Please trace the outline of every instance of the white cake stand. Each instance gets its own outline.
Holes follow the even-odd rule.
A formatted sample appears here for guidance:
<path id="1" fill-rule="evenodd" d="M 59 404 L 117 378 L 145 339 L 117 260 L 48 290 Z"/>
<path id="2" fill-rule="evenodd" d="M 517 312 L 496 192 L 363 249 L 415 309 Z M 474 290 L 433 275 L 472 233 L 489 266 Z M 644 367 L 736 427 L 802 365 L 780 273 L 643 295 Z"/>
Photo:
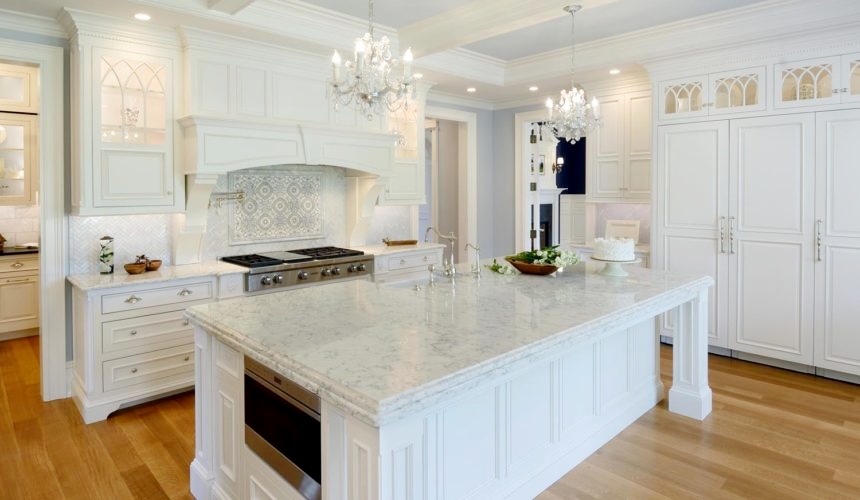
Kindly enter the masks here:
<path id="1" fill-rule="evenodd" d="M 632 264 L 641 262 L 641 259 L 637 258 L 625 261 L 615 261 L 600 259 L 591 256 L 591 259 L 598 262 L 602 262 L 606 264 L 602 270 L 598 273 L 605 276 L 622 277 L 628 276 L 630 274 L 621 267 L 622 264 Z"/>

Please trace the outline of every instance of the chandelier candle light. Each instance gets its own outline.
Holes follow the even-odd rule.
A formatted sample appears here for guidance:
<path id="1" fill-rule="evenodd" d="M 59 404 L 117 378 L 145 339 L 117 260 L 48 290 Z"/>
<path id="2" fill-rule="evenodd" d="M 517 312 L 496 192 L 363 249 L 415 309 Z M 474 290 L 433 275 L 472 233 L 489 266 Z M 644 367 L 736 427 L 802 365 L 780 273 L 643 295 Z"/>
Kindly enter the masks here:
<path id="1" fill-rule="evenodd" d="M 408 101 L 414 91 L 411 67 L 413 56 L 410 47 L 403 55 L 402 60 L 392 58 L 389 39 L 385 35 L 378 41 L 374 39 L 373 0 L 369 0 L 369 31 L 355 40 L 354 59 L 343 64 L 339 53 L 335 49 L 332 61 L 331 99 L 337 112 L 340 105 L 349 105 L 353 103 L 370 121 L 377 115 L 397 110 L 403 107 L 408 108 Z"/>
<path id="2" fill-rule="evenodd" d="M 574 36 L 574 21 L 575 13 L 581 9 L 581 5 L 571 5 L 564 7 L 565 11 L 571 14 L 571 90 L 561 90 L 558 103 L 553 102 L 552 98 L 547 98 L 546 103 L 548 110 L 548 121 L 546 125 L 560 139 L 573 143 L 585 136 L 588 130 L 596 128 L 601 125 L 599 113 L 599 104 L 596 98 L 592 99 L 590 105 L 587 102 L 584 90 L 576 86 L 574 77 L 575 61 Z"/>

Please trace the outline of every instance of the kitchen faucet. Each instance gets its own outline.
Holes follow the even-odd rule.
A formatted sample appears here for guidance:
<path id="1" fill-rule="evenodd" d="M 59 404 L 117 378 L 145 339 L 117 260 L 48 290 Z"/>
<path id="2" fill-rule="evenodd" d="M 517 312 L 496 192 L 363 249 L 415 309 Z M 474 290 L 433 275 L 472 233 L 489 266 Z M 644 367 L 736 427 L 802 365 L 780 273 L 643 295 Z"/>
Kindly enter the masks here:
<path id="1" fill-rule="evenodd" d="M 429 233 L 432 231 L 437 235 L 437 238 L 448 240 L 450 244 L 450 262 L 444 262 L 444 275 L 450 277 L 454 277 L 456 273 L 454 260 L 455 250 L 455 244 L 457 239 L 453 231 L 448 235 L 441 234 L 438 230 L 431 226 L 428 226 L 425 232 L 424 242 L 428 242 Z"/>
<path id="2" fill-rule="evenodd" d="M 471 243 L 467 243 L 464 248 L 466 252 L 471 246 L 475 251 L 475 259 L 474 263 L 471 268 L 471 273 L 481 275 L 480 258 L 479 252 L 480 250 L 479 246 L 475 245 Z"/>

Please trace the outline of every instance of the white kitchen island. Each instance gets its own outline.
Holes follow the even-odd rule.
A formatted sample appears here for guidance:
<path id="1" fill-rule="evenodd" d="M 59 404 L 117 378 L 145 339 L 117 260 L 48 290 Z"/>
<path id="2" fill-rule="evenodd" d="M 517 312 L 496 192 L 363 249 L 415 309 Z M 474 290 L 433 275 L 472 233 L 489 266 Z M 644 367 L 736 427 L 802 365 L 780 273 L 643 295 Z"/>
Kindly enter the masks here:
<path id="1" fill-rule="evenodd" d="M 711 278 L 668 273 L 629 266 L 630 277 L 620 278 L 595 274 L 603 266 L 587 263 L 551 276 L 499 275 L 485 270 L 481 278 L 469 275 L 465 264 L 454 282 L 441 277 L 434 283 L 387 285 L 353 281 L 199 305 L 186 311 L 196 329 L 196 455 L 191 467 L 191 492 L 199 498 L 293 497 L 293 490 L 244 445 L 243 356 L 249 356 L 321 397 L 322 489 L 324 499 L 387 499 L 532 498 L 654 406 L 663 396 L 654 318 L 668 310 L 679 334 L 675 337 L 673 386 L 669 392 L 669 410 L 703 420 L 711 411 L 711 392 L 707 383 L 707 302 Z"/>

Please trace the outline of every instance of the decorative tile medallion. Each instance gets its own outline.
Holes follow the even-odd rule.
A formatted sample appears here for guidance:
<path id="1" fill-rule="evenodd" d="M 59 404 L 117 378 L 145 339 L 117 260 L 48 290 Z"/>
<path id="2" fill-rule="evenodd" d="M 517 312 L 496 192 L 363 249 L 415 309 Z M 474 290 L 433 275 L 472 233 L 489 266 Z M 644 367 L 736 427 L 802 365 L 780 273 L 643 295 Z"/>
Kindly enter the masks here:
<path id="1" fill-rule="evenodd" d="M 300 172 L 269 169 L 252 169 L 228 173 L 228 183 L 230 191 L 242 191 L 246 194 L 244 203 L 230 205 L 230 222 L 228 236 L 230 244 L 283 241 L 320 238 L 325 237 L 323 205 L 324 175 L 319 172 Z"/>

